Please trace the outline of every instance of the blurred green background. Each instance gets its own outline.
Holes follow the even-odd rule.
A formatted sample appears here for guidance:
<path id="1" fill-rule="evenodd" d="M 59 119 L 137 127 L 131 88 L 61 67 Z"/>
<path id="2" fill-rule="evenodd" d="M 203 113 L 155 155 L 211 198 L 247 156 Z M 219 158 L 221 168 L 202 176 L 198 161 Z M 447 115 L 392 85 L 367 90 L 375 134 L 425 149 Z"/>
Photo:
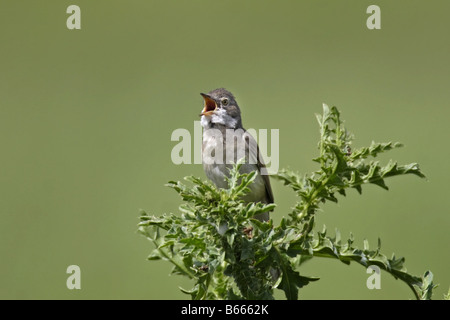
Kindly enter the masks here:
<path id="1" fill-rule="evenodd" d="M 177 276 L 168 276 L 171 266 L 164 261 L 146 262 L 152 244 L 136 232 L 140 207 L 155 215 L 177 211 L 180 200 L 175 192 L 163 186 L 169 180 L 179 180 L 190 173 L 205 178 L 201 165 L 173 165 L 169 156 L 175 143 L 170 140 L 172 131 L 177 128 L 191 129 L 203 105 L 200 93 L 224 86 L 235 94 L 243 112 L 243 123 L 246 128 L 280 129 L 280 165 L 305 173 L 317 169 L 311 159 L 317 155 L 318 127 L 313 113 L 319 113 L 323 102 L 339 107 L 348 127 L 356 136 L 354 147 L 367 145 L 372 141 L 402 141 L 406 147 L 388 153 L 382 160 L 394 159 L 402 163 L 419 162 L 429 181 L 410 176 L 388 180 L 389 193 L 375 186 L 364 188 L 362 197 L 352 191 L 337 204 L 326 205 L 317 222 L 318 230 L 325 223 L 331 232 L 338 227 L 344 239 L 352 231 L 360 247 L 366 237 L 374 246 L 379 236 L 382 240 L 382 251 L 390 256 L 392 252 L 405 257 L 408 270 L 418 275 L 431 268 L 440 286 L 433 297 L 440 300 L 450 285 L 450 245 L 449 148 L 450 54 L 448 1 L 394 1 L 199 1 L 104 1 L 7 1 L 0 3 L 0 299 L 186 299 L 177 286 L 189 287 L 189 282 Z M 314 259 L 301 271 L 305 275 L 320 276 L 321 280 L 301 290 L 300 297 L 306 299 L 412 299 L 413 295 L 406 285 L 383 273 L 380 290 L 367 290 L 365 269 L 357 265 L 348 266 L 336 261 Z M 276 222 L 289 211 L 295 200 L 293 193 L 278 182 L 272 182 L 278 208 L 272 216 Z M 366 9 L 371 3 L 381 6 L 382 29 L 370 31 L 366 26 Z M 66 9 L 71 3 L 81 7 L 81 30 L 68 30 Z M 68 290 L 66 269 L 71 263 L 81 267 L 81 290 Z"/>

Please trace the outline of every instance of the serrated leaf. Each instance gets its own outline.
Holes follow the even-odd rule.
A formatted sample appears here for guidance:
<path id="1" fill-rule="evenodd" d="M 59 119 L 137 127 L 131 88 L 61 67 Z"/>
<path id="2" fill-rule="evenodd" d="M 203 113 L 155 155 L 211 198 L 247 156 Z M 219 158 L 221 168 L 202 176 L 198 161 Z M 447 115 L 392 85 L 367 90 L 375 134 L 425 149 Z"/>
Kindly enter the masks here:
<path id="1" fill-rule="evenodd" d="M 152 254 L 147 257 L 147 260 L 153 261 L 157 260 L 161 260 L 162 258 L 158 251 L 156 249 Z"/>
<path id="2" fill-rule="evenodd" d="M 319 155 L 313 159 L 320 167 L 312 173 L 302 174 L 282 169 L 274 176 L 294 191 L 298 198 L 287 218 L 283 218 L 278 226 L 274 226 L 273 221 L 263 222 L 253 219 L 254 215 L 275 210 L 275 204 L 245 203 L 242 199 L 257 176 L 256 170 L 245 175 L 240 172 L 243 160 L 232 166 L 226 179 L 229 187 L 220 189 L 210 182 L 193 176 L 186 177 L 187 184 L 171 180 L 167 185 L 176 191 L 183 201 L 178 214 L 165 214 L 159 217 L 147 215 L 144 211 L 140 212 L 139 232 L 148 238 L 157 248 L 149 255 L 150 260 L 164 259 L 173 265 L 173 273 L 186 276 L 195 282 L 192 290 L 180 289 L 195 299 L 273 299 L 273 288 L 282 289 L 288 299 L 297 299 L 299 289 L 318 278 L 303 277 L 297 267 L 313 257 L 324 257 L 337 259 L 346 264 L 357 263 L 366 266 L 375 265 L 408 284 L 418 298 L 430 298 L 434 286 L 431 272 L 419 277 L 409 274 L 404 266 L 404 258 L 388 258 L 380 252 L 381 242 L 378 238 L 377 250 L 371 250 L 366 240 L 362 251 L 354 246 L 353 234 L 347 241 L 342 241 L 338 230 L 334 238 L 327 235 L 326 230 L 314 234 L 315 215 L 326 201 L 338 202 L 338 195 L 346 196 L 347 188 L 355 188 L 360 194 L 364 184 L 375 184 L 387 190 L 386 178 L 408 174 L 425 177 L 416 163 L 400 165 L 393 160 L 384 165 L 369 159 L 400 146 L 399 142 L 376 143 L 354 150 L 350 148 L 353 137 L 345 128 L 338 109 L 324 104 L 322 115 L 316 115 L 320 128 Z"/>
<path id="3" fill-rule="evenodd" d="M 450 300 L 450 287 L 447 294 L 444 294 L 444 300 Z"/>
<path id="4" fill-rule="evenodd" d="M 432 295 L 433 291 L 437 286 L 438 285 L 434 285 L 433 280 L 433 273 L 430 271 L 426 271 L 422 277 L 422 281 L 420 285 L 415 285 L 416 288 L 419 294 L 420 299 L 423 300 L 431 300 Z"/>
<path id="5" fill-rule="evenodd" d="M 284 291 L 285 295 L 288 300 L 298 300 L 298 290 L 304 286 L 309 284 L 310 282 L 319 280 L 319 278 L 301 276 L 298 272 L 294 271 L 288 261 L 280 261 L 281 269 L 282 270 L 281 279 L 277 285 L 277 289 L 278 288 Z"/>

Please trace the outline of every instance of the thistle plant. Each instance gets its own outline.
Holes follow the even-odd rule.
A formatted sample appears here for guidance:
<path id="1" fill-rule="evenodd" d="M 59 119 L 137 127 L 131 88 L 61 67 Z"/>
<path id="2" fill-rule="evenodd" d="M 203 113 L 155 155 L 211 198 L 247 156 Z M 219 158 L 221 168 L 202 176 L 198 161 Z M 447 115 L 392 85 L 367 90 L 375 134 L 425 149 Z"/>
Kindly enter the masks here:
<path id="1" fill-rule="evenodd" d="M 366 240 L 362 249 L 355 247 L 353 235 L 344 242 L 337 230 L 334 236 L 328 236 L 325 228 L 321 231 L 315 231 L 315 217 L 321 205 L 328 201 L 337 202 L 339 196 L 346 196 L 346 191 L 352 188 L 361 193 L 363 185 L 374 184 L 387 190 L 386 178 L 409 174 L 424 178 L 423 174 L 416 163 L 400 165 L 393 161 L 383 165 L 373 159 L 380 154 L 402 146 L 398 143 L 373 143 L 368 147 L 351 150 L 353 137 L 344 127 L 337 108 L 323 105 L 323 114 L 317 116 L 320 129 L 319 156 L 312 160 L 319 164 L 319 169 L 313 173 L 302 175 L 289 170 L 282 170 L 272 177 L 280 180 L 297 194 L 297 201 L 290 212 L 275 226 L 272 220 L 265 222 L 254 219 L 255 215 L 274 210 L 276 204 L 246 203 L 242 201 L 257 173 L 239 174 L 240 162 L 232 167 L 228 181 L 229 189 L 219 189 L 209 182 L 191 176 L 185 178 L 190 184 L 172 181 L 166 185 L 175 190 L 183 200 L 178 214 L 149 215 L 142 211 L 138 230 L 154 244 L 154 249 L 148 260 L 166 260 L 173 265 L 172 273 L 185 276 L 192 280 L 193 288 L 181 290 L 193 299 L 274 299 L 274 289 L 283 290 L 287 299 L 298 299 L 300 288 L 320 279 L 302 274 L 302 263 L 313 258 L 324 257 L 339 260 L 346 264 L 356 263 L 366 267 L 374 265 L 402 281 L 410 287 L 416 299 L 430 299 L 434 288 L 433 274 L 428 270 L 421 277 L 408 273 L 404 265 L 405 258 L 393 256 L 389 258 L 380 251 L 380 239 L 375 249 L 370 249 Z"/>

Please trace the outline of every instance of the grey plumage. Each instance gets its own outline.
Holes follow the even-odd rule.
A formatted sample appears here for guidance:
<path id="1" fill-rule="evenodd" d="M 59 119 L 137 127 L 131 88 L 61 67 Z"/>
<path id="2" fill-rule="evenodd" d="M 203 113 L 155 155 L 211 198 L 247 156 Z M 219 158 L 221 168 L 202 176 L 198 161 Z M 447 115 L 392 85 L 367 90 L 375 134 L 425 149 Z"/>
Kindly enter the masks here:
<path id="1" fill-rule="evenodd" d="M 265 171 L 265 165 L 260 153 L 259 148 L 254 138 L 243 128 L 240 109 L 233 95 L 227 90 L 221 88 L 212 91 L 207 94 L 202 94 L 205 101 L 205 106 L 202 112 L 201 123 L 204 129 L 203 136 L 202 155 L 203 167 L 208 178 L 219 188 L 224 188 L 228 187 L 224 176 L 229 174 L 229 168 L 240 159 L 245 157 L 245 161 L 241 168 L 241 173 L 248 173 L 257 170 L 258 174 L 250 187 L 251 192 L 242 199 L 248 202 L 254 202 L 273 203 L 274 199 L 270 183 L 269 177 Z M 270 215 L 266 213 L 255 217 L 263 221 L 267 221 Z"/>

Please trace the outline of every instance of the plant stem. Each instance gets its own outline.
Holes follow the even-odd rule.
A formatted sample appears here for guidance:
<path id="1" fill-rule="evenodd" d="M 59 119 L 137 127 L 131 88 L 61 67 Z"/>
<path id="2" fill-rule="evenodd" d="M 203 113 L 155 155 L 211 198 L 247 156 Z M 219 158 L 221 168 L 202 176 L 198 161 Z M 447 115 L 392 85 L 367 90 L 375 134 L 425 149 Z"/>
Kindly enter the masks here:
<path id="1" fill-rule="evenodd" d="M 394 269 L 391 271 L 383 267 L 380 267 L 384 270 L 396 278 L 397 278 L 404 282 L 412 290 L 414 295 L 417 300 L 421 300 L 420 296 L 416 289 L 414 287 L 412 283 L 411 283 L 405 278 L 400 274 L 396 273 Z M 329 254 L 317 253 L 313 251 L 313 257 L 317 257 L 335 259 L 339 259 L 339 260 L 344 262 L 345 261 L 349 262 L 354 261 L 361 265 L 365 267 L 368 267 L 368 265 L 360 261 L 352 259 L 342 259 L 341 257 L 337 257 Z M 309 254 L 310 253 L 306 252 L 302 254 L 309 255 Z"/>

